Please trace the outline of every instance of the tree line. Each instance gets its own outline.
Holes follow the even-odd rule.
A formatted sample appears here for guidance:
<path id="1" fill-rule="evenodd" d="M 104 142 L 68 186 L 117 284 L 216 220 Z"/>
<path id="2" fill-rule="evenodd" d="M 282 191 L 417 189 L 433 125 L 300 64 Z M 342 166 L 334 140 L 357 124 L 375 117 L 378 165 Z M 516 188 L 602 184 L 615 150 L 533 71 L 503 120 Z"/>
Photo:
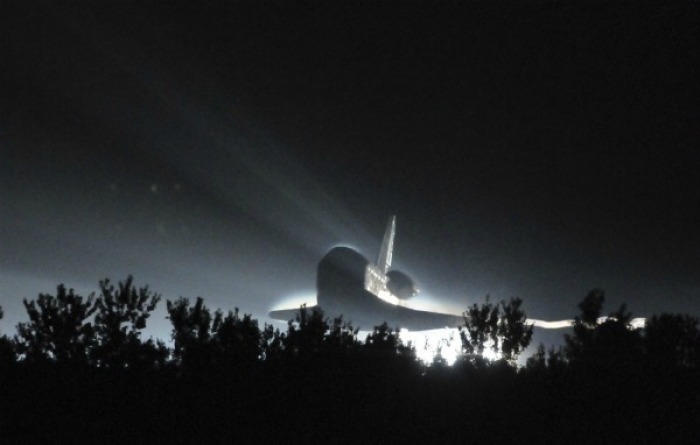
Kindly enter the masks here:
<path id="1" fill-rule="evenodd" d="M 520 299 L 474 304 L 466 309 L 459 332 L 462 354 L 452 367 L 438 353 L 430 365 L 417 360 L 416 345 L 402 343 L 398 331 L 385 323 L 375 327 L 364 337 L 340 315 L 330 319 L 321 310 L 301 307 L 298 316 L 283 329 L 260 323 L 248 313 L 209 309 L 202 298 L 165 301 L 171 332 L 171 344 L 145 337 L 144 330 L 162 298 L 147 287 L 137 287 L 130 277 L 116 284 L 102 280 L 96 293 L 84 297 L 60 284 L 55 294 L 40 294 L 36 300 L 24 300 L 28 320 L 18 324 L 15 335 L 0 337 L 0 411 L 16 416 L 0 415 L 0 436 L 15 442 L 73 441 L 77 438 L 161 442 L 168 438 L 178 442 L 283 441 L 372 442 L 420 441 L 535 442 L 694 442 L 700 432 L 696 420 L 700 413 L 700 335 L 696 316 L 663 313 L 648 318 L 644 329 L 631 329 L 631 315 L 623 305 L 601 322 L 605 297 L 601 290 L 590 291 L 578 306 L 579 313 L 559 348 L 540 346 L 522 367 L 516 361 L 531 342 L 533 333 Z"/>
<path id="2" fill-rule="evenodd" d="M 359 330 L 343 320 L 343 315 L 328 319 L 321 309 L 308 310 L 302 306 L 295 320 L 289 320 L 286 332 L 267 324 L 262 326 L 249 314 L 241 314 L 237 307 L 234 311 L 210 310 L 199 296 L 193 303 L 187 297 L 165 302 L 171 326 L 172 348 L 161 340 L 143 339 L 143 330 L 162 297 L 145 286 L 137 288 L 130 277 L 114 286 L 108 279 L 99 282 L 99 293 L 84 297 L 59 284 L 55 295 L 41 293 L 36 300 L 23 300 L 29 320 L 18 324 L 15 336 L 0 336 L 0 358 L 4 366 L 58 365 L 112 369 L 174 369 L 186 371 L 204 367 L 239 368 L 249 366 L 289 364 L 317 357 L 349 358 L 354 355 L 386 353 L 390 357 L 399 357 L 409 364 L 416 360 L 416 345 L 402 343 L 397 329 L 392 329 L 387 323 L 374 327 L 363 341 L 359 336 Z M 658 369 L 664 367 L 698 371 L 700 367 L 700 334 L 697 317 L 684 314 L 662 314 L 649 317 L 643 330 L 633 329 L 630 324 L 632 317 L 624 304 L 602 323 L 604 296 L 603 290 L 595 289 L 588 293 L 578 307 L 581 313 L 575 318 L 571 333 L 565 335 L 565 345 L 559 348 L 540 346 L 521 371 L 572 368 L 591 366 L 615 369 L 643 364 Z M 458 328 L 463 353 L 457 365 L 484 367 L 499 363 L 515 368 L 516 358 L 530 345 L 534 328 L 527 324 L 521 298 L 514 298 L 494 304 L 487 297 L 485 303 L 471 305 L 463 314 L 464 324 Z M 442 359 L 438 351 L 433 364 L 440 364 Z M 499 359 L 485 358 L 486 350 Z"/>

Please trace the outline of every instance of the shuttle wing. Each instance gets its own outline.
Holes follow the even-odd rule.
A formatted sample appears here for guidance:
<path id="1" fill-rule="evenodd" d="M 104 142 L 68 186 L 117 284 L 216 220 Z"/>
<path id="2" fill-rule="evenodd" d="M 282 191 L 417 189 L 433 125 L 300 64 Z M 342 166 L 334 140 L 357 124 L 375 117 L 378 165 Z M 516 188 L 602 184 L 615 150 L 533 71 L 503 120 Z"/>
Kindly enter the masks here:
<path id="1" fill-rule="evenodd" d="M 288 321 L 296 319 L 300 312 L 300 308 L 295 308 L 293 309 L 288 309 L 274 310 L 269 313 L 270 318 L 277 320 L 284 321 Z M 316 305 L 312 306 L 306 306 L 307 311 L 311 312 L 313 309 L 319 307 Z M 325 314 L 329 316 L 333 314 L 331 314 Z"/>
<path id="2" fill-rule="evenodd" d="M 368 331 L 386 321 L 391 328 L 405 328 L 412 331 L 419 331 L 446 328 L 456 328 L 464 323 L 462 316 L 458 315 L 419 310 L 398 306 L 378 299 L 367 311 L 342 314 L 326 313 L 325 316 L 334 316 L 343 315 L 343 319 L 351 323 L 353 327 Z M 294 320 L 298 317 L 300 308 L 271 311 L 269 314 L 271 318 L 282 321 Z M 316 305 L 305 307 L 309 311 L 320 306 Z"/>

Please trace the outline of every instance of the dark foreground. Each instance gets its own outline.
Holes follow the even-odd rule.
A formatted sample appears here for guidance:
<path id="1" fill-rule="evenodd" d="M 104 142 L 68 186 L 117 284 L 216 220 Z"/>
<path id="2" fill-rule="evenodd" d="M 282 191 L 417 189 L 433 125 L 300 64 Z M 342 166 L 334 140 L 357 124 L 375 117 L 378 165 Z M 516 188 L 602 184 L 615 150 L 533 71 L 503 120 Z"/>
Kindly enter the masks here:
<path id="1" fill-rule="evenodd" d="M 409 369 L 396 363 L 380 363 L 370 360 L 347 363 L 316 361 L 285 368 L 266 367 L 176 375 L 168 370 L 112 374 L 98 369 L 80 370 L 16 367 L 3 377 L 0 395 L 3 407 L 2 431 L 3 443 L 150 442 L 203 443 L 279 441 L 348 442 L 452 441 L 486 443 L 523 441 L 561 443 L 696 443 L 700 437 L 700 394 L 697 375 L 685 372 L 655 372 L 640 369 L 633 373 L 580 375 L 570 371 L 558 376 L 548 370 L 531 369 L 517 374 L 503 365 L 477 370 L 472 367 Z"/>
<path id="2" fill-rule="evenodd" d="M 546 350 L 543 344 L 520 370 L 514 366 L 518 354 L 529 344 L 532 333 L 519 299 L 473 306 L 465 312 L 460 337 L 464 354 L 454 367 L 447 367 L 439 356 L 429 368 L 417 361 L 415 346 L 402 344 L 397 331 L 379 325 L 361 342 L 357 331 L 340 317 L 328 320 L 321 311 L 302 308 L 284 333 L 237 311 L 209 311 L 202 299 L 167 301 L 168 318 L 172 325 L 172 347 L 142 336 L 146 320 L 160 299 L 146 288 L 136 289 L 130 279 L 116 287 L 101 281 L 99 297 L 84 298 L 59 285 L 56 296 L 42 293 L 36 301 L 25 301 L 29 321 L 18 325 L 15 337 L 0 336 L 0 443 L 308 443 L 515 443 L 700 443 L 700 321 L 694 316 L 666 313 L 648 318 L 643 330 L 632 329 L 624 305 L 601 323 L 604 293 L 593 289 L 578 306 L 580 310 L 563 348 Z M 489 362 L 483 354 L 487 347 L 505 358 Z"/>

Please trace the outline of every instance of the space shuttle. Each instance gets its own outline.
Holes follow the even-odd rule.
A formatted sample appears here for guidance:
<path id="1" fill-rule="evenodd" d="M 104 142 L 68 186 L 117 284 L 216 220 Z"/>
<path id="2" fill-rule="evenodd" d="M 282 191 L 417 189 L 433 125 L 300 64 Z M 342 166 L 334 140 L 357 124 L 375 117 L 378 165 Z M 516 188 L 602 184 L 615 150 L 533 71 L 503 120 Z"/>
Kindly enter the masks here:
<path id="1" fill-rule="evenodd" d="M 390 216 L 376 263 L 372 263 L 355 250 L 348 247 L 335 247 L 325 255 L 318 265 L 316 285 L 317 291 L 317 305 L 306 307 L 310 310 L 317 306 L 323 310 L 325 316 L 334 317 L 341 315 L 355 327 L 364 330 L 370 330 L 386 321 L 391 328 L 403 328 L 413 331 L 419 331 L 448 328 L 455 328 L 464 325 L 464 319 L 461 315 L 412 309 L 406 305 L 407 301 L 418 293 L 413 279 L 403 272 L 391 268 L 396 227 L 396 216 Z M 526 323 L 542 329 L 562 329 L 571 328 L 574 323 L 573 319 L 550 321 L 528 318 Z M 294 320 L 299 313 L 300 307 L 280 310 L 273 310 L 269 314 L 272 319 L 284 321 Z M 635 318 L 630 321 L 630 327 L 634 329 L 644 328 L 645 318 Z M 597 323 L 603 323 L 609 317 L 601 317 Z"/>
<path id="2" fill-rule="evenodd" d="M 412 278 L 400 271 L 391 269 L 394 241 L 396 229 L 396 216 L 390 216 L 376 263 L 372 263 L 355 250 L 348 247 L 334 247 L 323 257 L 318 266 L 316 283 L 317 295 L 317 306 L 321 308 L 326 316 L 333 317 L 341 315 L 355 327 L 364 330 L 370 330 L 386 321 L 393 328 L 403 328 L 413 331 L 418 331 L 461 326 L 464 322 L 463 317 L 459 315 L 413 309 L 406 305 L 406 301 L 416 295 L 418 291 Z M 286 321 L 295 319 L 299 312 L 299 307 L 270 311 L 270 318 Z"/>

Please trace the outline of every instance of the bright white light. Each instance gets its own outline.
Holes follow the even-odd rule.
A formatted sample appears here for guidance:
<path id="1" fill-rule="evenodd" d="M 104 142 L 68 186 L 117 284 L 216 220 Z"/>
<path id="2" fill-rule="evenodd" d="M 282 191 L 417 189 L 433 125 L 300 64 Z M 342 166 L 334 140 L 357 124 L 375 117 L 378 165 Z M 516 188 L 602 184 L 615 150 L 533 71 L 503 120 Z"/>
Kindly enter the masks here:
<path id="1" fill-rule="evenodd" d="M 572 327 L 574 324 L 574 320 L 570 319 L 555 321 L 547 321 L 535 319 L 527 319 L 526 324 L 532 324 L 536 327 L 546 329 L 558 329 Z M 647 318 L 639 317 L 631 320 L 629 324 L 631 329 L 639 329 L 644 328 Z M 615 320 L 614 317 L 600 317 L 596 320 L 599 325 L 609 320 Z"/>
<path id="2" fill-rule="evenodd" d="M 414 347 L 418 360 L 427 365 L 431 365 L 438 351 L 449 367 L 454 364 L 461 353 L 461 341 L 457 329 L 446 329 L 433 330 L 417 332 L 413 332 L 403 329 L 399 332 L 399 338 L 406 344 L 410 342 Z"/>
<path id="3" fill-rule="evenodd" d="M 640 329 L 645 327 L 646 322 L 646 318 L 638 317 L 640 318 L 635 318 L 630 321 L 630 324 L 631 328 L 636 329 Z"/>
<path id="4" fill-rule="evenodd" d="M 312 306 L 317 305 L 317 299 L 315 293 L 309 291 L 305 292 L 299 292 L 285 297 L 281 300 L 274 306 L 272 310 L 298 309 L 301 305 Z"/>
<path id="5" fill-rule="evenodd" d="M 560 329 L 565 328 L 572 327 L 574 323 L 574 319 L 570 319 L 555 321 L 548 321 L 536 319 L 528 319 L 526 320 L 526 324 L 532 324 L 536 327 L 547 329 Z"/>
<path id="6" fill-rule="evenodd" d="M 453 365 L 462 354 L 462 345 L 458 329 L 446 329 L 412 332 L 402 328 L 399 333 L 399 338 L 406 344 L 410 343 L 414 346 L 416 354 L 418 360 L 427 365 L 431 365 L 438 352 L 449 366 Z M 574 319 L 551 321 L 532 319 L 527 319 L 527 324 L 534 324 L 537 328 L 550 329 L 557 329 L 573 327 Z M 482 357 L 493 362 L 502 358 L 502 353 L 492 350 L 492 342 L 486 342 Z M 630 329 L 639 329 L 644 327 L 646 319 L 641 317 L 630 320 Z M 601 317 L 596 321 L 601 324 L 609 319 L 609 317 Z"/>
<path id="7" fill-rule="evenodd" d="M 502 354 L 499 352 L 493 350 L 492 347 L 493 342 L 488 342 L 485 344 L 485 348 L 482 354 L 483 358 L 490 361 L 494 361 L 498 360 L 502 358 Z"/>
<path id="8" fill-rule="evenodd" d="M 390 291 L 386 290 L 381 290 L 377 293 L 377 297 L 391 304 L 396 305 L 403 305 L 400 299 L 393 295 Z"/>

